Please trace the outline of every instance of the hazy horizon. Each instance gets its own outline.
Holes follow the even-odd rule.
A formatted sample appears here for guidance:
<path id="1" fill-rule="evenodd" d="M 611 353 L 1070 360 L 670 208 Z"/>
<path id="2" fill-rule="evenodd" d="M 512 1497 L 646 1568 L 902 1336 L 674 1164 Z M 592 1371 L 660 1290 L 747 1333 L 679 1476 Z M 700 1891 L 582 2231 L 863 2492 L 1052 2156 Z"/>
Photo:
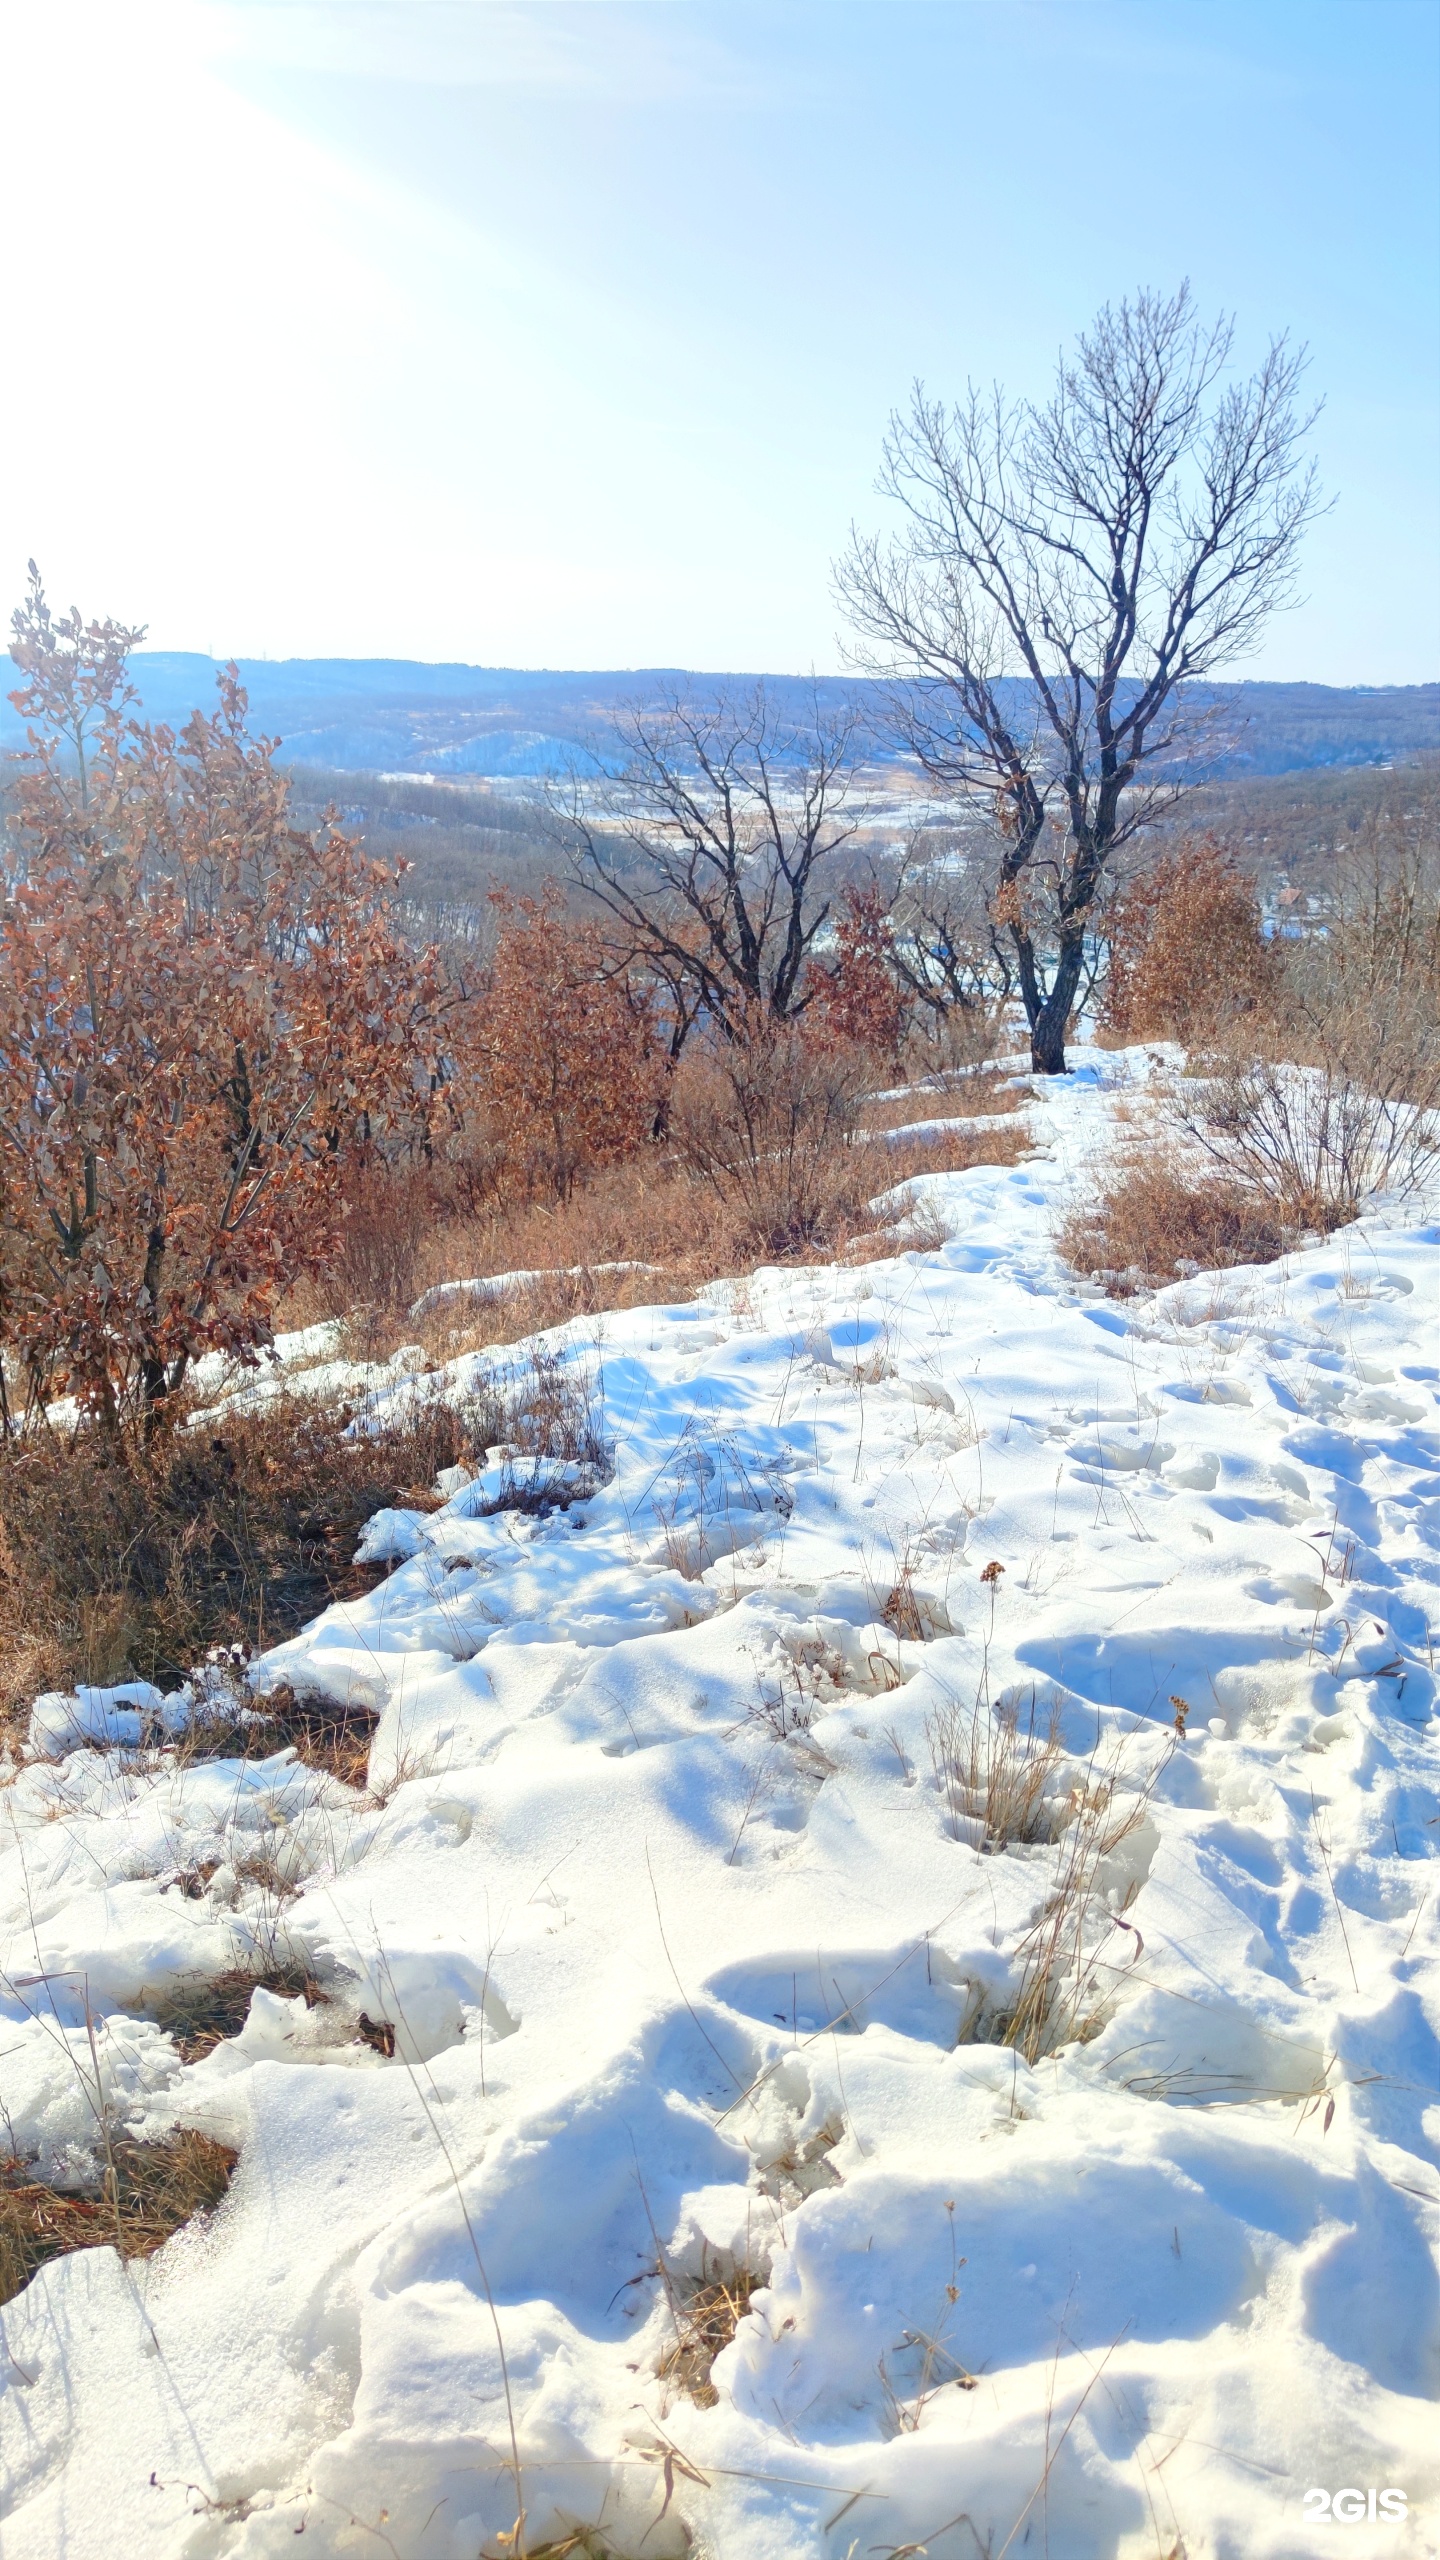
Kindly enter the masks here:
<path id="1" fill-rule="evenodd" d="M 414 667 L 436 671 L 458 670 L 477 674 L 564 677 L 680 676 L 706 683 L 753 681 L 868 685 L 879 680 L 845 668 L 754 666 L 696 666 L 654 657 L 631 662 L 589 665 L 429 656 L 384 650 L 363 653 L 343 651 L 275 652 L 152 646 L 147 639 L 132 653 L 131 666 L 147 659 L 188 659 L 217 670 L 231 663 L 254 666 Z M 1243 673 L 1194 679 L 1203 689 L 1226 690 L 1263 685 L 1289 689 L 1302 686 L 1344 693 L 1430 690 L 1440 686 L 1440 666 L 1433 672 L 1404 679 L 1352 679 L 1336 682 L 1300 672 Z"/>

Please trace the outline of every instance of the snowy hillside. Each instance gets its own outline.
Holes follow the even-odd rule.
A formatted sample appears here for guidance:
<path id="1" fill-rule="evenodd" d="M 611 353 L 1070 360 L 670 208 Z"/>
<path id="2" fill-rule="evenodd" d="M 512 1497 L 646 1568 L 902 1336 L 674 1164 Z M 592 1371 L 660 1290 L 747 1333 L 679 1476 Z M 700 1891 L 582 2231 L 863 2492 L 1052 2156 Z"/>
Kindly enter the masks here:
<path id="1" fill-rule="evenodd" d="M 617 707 L 638 700 L 654 703 L 673 687 L 744 693 L 762 679 L 776 703 L 803 712 L 814 695 L 814 678 L 653 668 L 565 671 L 379 659 L 241 659 L 238 664 L 256 726 L 282 736 L 286 762 L 347 771 L 429 772 L 540 777 L 567 769 L 593 735 L 609 732 Z M 1434 752 L 1440 737 L 1440 688 L 1433 684 L 1346 687 L 1261 681 L 1228 686 L 1240 734 L 1222 760 L 1223 770 L 1253 774 L 1377 765 Z M 182 726 L 197 703 L 210 704 L 221 660 L 194 652 L 138 650 L 129 665 L 146 717 Z M 0 750 L 22 746 L 25 726 L 9 700 L 16 670 L 0 658 Z M 833 706 L 850 697 L 872 709 L 879 689 L 856 678 L 821 677 L 820 697 Z"/>
<path id="2" fill-rule="evenodd" d="M 0 1829 L 7 2137 L 54 2174 L 95 2152 L 98 2114 L 132 2134 L 195 2126 L 239 2150 L 227 2198 L 145 2263 L 100 2247 L 53 2259 L 2 2313 L 3 2560 L 271 2560 L 283 2552 L 471 2560 L 520 2549 L 742 2560 L 1285 2559 L 1313 2550 L 1419 2556 L 1440 2547 L 1435 2207 L 1440 2195 L 1440 1729 L 1430 1643 L 1438 1602 L 1436 1227 L 1376 1218 L 1276 1264 L 1114 1301 L 1062 1269 L 1051 1235 L 1145 1061 L 1122 1052 L 1035 1094 L 1033 1159 L 927 1182 L 951 1241 L 863 1268 L 766 1270 L 689 1302 L 593 1319 L 439 1379 L 396 1363 L 365 1410 L 501 1369 L 584 1412 L 591 1448 L 560 1461 L 501 1449 L 438 1510 L 383 1513 L 366 1535 L 390 1576 L 267 1658 L 259 1679 L 378 1709 L 367 1795 L 299 1762 L 139 1750 L 143 1697 L 44 1701 Z M 308 1974 L 320 1995 L 257 1989 L 244 2027 L 192 2062 L 153 2014 L 178 1981 L 265 1966 Z M 1362 2491 L 1359 2522 L 1310 2520 L 1345 2490 Z"/>

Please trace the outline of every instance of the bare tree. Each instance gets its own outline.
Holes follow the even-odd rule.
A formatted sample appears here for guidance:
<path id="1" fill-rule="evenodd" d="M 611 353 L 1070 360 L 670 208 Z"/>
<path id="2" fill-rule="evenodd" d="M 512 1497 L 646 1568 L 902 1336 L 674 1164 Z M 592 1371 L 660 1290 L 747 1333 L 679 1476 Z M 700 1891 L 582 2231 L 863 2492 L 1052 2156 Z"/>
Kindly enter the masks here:
<path id="1" fill-rule="evenodd" d="M 672 1054 L 678 1055 L 693 1021 L 704 1012 L 730 1032 L 754 1009 L 784 1020 L 807 1005 L 806 963 L 830 911 L 824 888 L 832 862 L 859 822 L 852 800 L 858 716 L 852 708 L 829 713 L 815 696 L 803 722 L 784 716 L 759 685 L 743 699 L 701 703 L 674 692 L 653 709 L 632 705 L 617 723 L 627 755 L 622 772 L 601 782 L 574 778 L 554 805 L 576 877 L 620 927 L 617 943 L 625 965 L 644 964 L 667 990 Z"/>
<path id="2" fill-rule="evenodd" d="M 1085 969 L 1087 922 L 1110 857 L 1173 800 L 1207 739 L 1194 681 L 1248 653 L 1271 613 L 1292 601 L 1298 542 L 1318 503 L 1313 469 L 1300 450 L 1314 416 L 1296 403 L 1305 354 L 1278 338 L 1250 380 L 1221 385 L 1234 334 L 1228 318 L 1204 326 L 1185 283 L 1168 300 L 1149 292 L 1105 310 L 1058 367 L 1053 395 L 1042 407 L 975 390 L 951 408 L 915 387 L 909 412 L 892 416 L 879 484 L 908 520 L 892 540 L 854 533 L 836 582 L 858 640 L 854 662 L 891 680 L 890 715 L 897 738 L 945 790 L 987 794 L 1003 844 L 994 914 L 1013 942 L 1036 1071 L 1064 1072 L 1066 1025 Z"/>
<path id="3" fill-rule="evenodd" d="M 957 1015 L 984 1023 L 996 1003 L 1010 997 L 1014 983 L 1013 955 L 989 911 L 981 883 L 982 855 L 953 830 L 916 829 L 896 872 L 890 902 L 893 931 L 893 968 L 911 1004 L 938 1037 Z"/>

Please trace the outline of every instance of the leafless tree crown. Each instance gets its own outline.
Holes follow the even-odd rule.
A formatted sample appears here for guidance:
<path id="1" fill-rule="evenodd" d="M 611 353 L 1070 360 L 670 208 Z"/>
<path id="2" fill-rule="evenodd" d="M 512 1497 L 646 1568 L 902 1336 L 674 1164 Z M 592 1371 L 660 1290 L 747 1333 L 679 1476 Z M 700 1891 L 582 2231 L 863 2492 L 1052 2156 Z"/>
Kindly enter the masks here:
<path id="1" fill-rule="evenodd" d="M 675 691 L 653 708 L 634 706 L 620 717 L 624 770 L 600 783 L 576 779 L 558 799 L 559 822 L 578 878 L 614 919 L 626 958 L 642 962 L 665 982 L 671 994 L 676 1050 L 698 1013 L 731 1028 L 754 1007 L 785 1019 L 804 1008 L 806 960 L 830 912 L 825 883 L 831 859 L 854 834 L 853 763 L 857 742 L 857 714 L 827 711 L 817 696 L 803 722 L 783 716 L 759 685 L 743 698 L 701 702 Z"/>
<path id="2" fill-rule="evenodd" d="M 1086 921 L 1109 856 L 1175 796 L 1177 770 L 1200 751 L 1205 723 L 1190 688 L 1252 649 L 1270 614 L 1293 600 L 1298 542 L 1319 501 L 1303 445 L 1314 415 L 1299 404 L 1305 352 L 1278 338 L 1249 380 L 1225 382 L 1233 324 L 1203 325 L 1185 284 L 1168 299 L 1148 292 L 1105 310 L 1058 365 L 1053 394 L 1043 405 L 1011 401 L 999 387 L 949 407 L 916 384 L 908 412 L 891 418 L 879 486 L 903 511 L 902 529 L 889 539 L 855 532 L 837 578 L 861 666 L 888 679 L 893 730 L 942 788 L 987 792 L 1005 840 L 996 913 L 1014 942 L 1037 1068 L 1063 1067 L 1064 1028 L 1083 968 Z M 1053 905 L 1047 934 L 1037 934 L 1034 873 L 1047 874 Z"/>

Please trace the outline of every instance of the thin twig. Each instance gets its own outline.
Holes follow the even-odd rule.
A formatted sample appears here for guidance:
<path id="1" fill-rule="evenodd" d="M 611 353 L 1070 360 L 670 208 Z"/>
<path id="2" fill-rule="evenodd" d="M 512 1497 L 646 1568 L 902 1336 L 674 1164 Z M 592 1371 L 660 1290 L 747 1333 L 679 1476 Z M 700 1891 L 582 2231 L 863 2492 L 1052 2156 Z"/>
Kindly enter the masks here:
<path id="1" fill-rule="evenodd" d="M 1320 1829 L 1315 1794 L 1312 1786 L 1311 1792 L 1312 1820 L 1317 1848 L 1325 1873 L 1345 1949 L 1355 1991 L 1359 1990 L 1358 1978 L 1342 1910 Z"/>

